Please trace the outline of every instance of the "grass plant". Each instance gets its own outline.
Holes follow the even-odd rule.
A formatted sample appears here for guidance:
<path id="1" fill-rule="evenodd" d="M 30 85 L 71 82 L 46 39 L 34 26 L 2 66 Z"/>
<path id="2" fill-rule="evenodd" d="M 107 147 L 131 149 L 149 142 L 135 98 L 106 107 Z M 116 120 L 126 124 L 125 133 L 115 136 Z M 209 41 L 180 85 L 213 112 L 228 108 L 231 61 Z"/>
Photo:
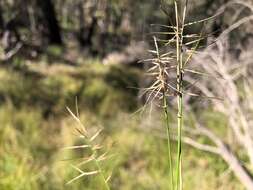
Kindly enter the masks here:
<path id="1" fill-rule="evenodd" d="M 201 95 L 188 92 L 186 87 L 184 86 L 185 82 L 184 75 L 188 73 L 204 76 L 207 74 L 189 68 L 189 63 L 193 55 L 196 51 L 201 41 L 205 39 L 202 34 L 185 34 L 185 28 L 198 24 L 202 24 L 218 15 L 197 21 L 186 23 L 187 10 L 188 6 L 188 0 L 174 0 L 174 8 L 175 20 L 170 20 L 170 25 L 158 25 L 169 31 L 167 32 L 156 32 L 160 37 L 154 37 L 155 50 L 148 51 L 155 56 L 152 58 L 145 61 L 151 61 L 152 65 L 148 71 L 148 74 L 154 77 L 154 83 L 146 90 L 149 94 L 147 101 L 151 101 L 157 98 L 162 101 L 162 105 L 165 117 L 165 124 L 167 133 L 169 166 L 171 190 L 183 190 L 182 167 L 182 132 L 184 116 L 184 108 L 183 99 L 185 95 L 197 97 Z M 177 145 L 176 150 L 177 148 L 176 164 L 172 163 L 172 159 L 171 148 L 172 150 L 170 123 L 169 125 L 168 112 L 169 107 L 168 98 L 169 96 L 176 97 L 177 101 Z M 173 36 L 168 39 L 160 39 L 163 36 Z M 175 176 L 173 173 L 175 165 Z"/>
<path id="2" fill-rule="evenodd" d="M 67 184 L 70 184 L 75 181 L 83 177 L 88 176 L 99 175 L 102 181 L 103 181 L 104 187 L 105 190 L 110 190 L 110 187 L 108 181 L 110 180 L 111 176 L 112 175 L 106 176 L 106 175 L 101 163 L 102 162 L 108 159 L 108 152 L 101 153 L 99 152 L 103 147 L 103 145 L 101 145 L 95 142 L 96 138 L 99 136 L 102 131 L 102 129 L 97 130 L 94 134 L 91 135 L 82 123 L 80 119 L 78 110 L 76 105 L 76 116 L 68 107 L 67 109 L 68 111 L 76 122 L 77 122 L 78 126 L 76 129 L 80 136 L 80 138 L 82 138 L 84 142 L 84 144 L 76 146 L 67 147 L 67 149 L 88 149 L 91 155 L 86 158 L 82 159 L 82 161 L 76 166 L 72 165 L 72 167 L 80 173 L 79 175 L 68 182 Z M 94 165 L 95 169 L 91 171 L 85 172 L 80 169 L 80 167 L 86 164 L 90 163 L 91 161 Z"/>
<path id="3" fill-rule="evenodd" d="M 189 68 L 189 63 L 193 55 L 196 51 L 201 41 L 205 39 L 202 34 L 187 34 L 185 28 L 190 27 L 196 24 L 202 24 L 218 15 L 216 15 L 209 18 L 187 23 L 186 20 L 187 16 L 188 0 L 173 0 L 174 8 L 174 14 L 175 16 L 174 21 L 170 19 L 170 25 L 158 25 L 169 31 L 167 32 L 156 32 L 160 37 L 153 37 L 155 49 L 148 51 L 155 56 L 153 58 L 145 60 L 152 63 L 151 67 L 148 69 L 147 74 L 153 77 L 153 83 L 143 92 L 148 93 L 147 102 L 153 102 L 153 100 L 157 99 L 161 102 L 159 106 L 163 108 L 164 122 L 166 128 L 166 132 L 168 157 L 170 189 L 173 190 L 183 190 L 182 167 L 182 135 L 184 116 L 184 105 L 183 100 L 185 95 L 197 97 L 202 95 L 187 92 L 188 88 L 183 85 L 186 83 L 184 74 L 185 75 L 189 73 L 197 75 L 206 76 L 206 74 Z M 81 146 L 73 147 L 71 148 L 89 148 L 93 155 L 86 161 L 93 161 L 97 169 L 90 172 L 84 172 L 77 167 L 73 167 L 80 172 L 80 175 L 70 181 L 70 183 L 84 176 L 99 174 L 103 180 L 106 190 L 110 189 L 107 178 L 106 178 L 99 161 L 100 157 L 97 154 L 96 149 L 92 143 L 92 139 L 97 137 L 100 132 L 96 132 L 95 137 L 89 137 L 86 130 L 81 123 L 80 119 L 68 109 L 68 110 L 76 121 L 80 124 L 82 130 L 78 129 L 78 132 L 82 135 L 85 140 L 86 144 Z M 174 97 L 177 101 L 177 114 L 176 118 L 177 122 L 176 139 L 176 145 L 175 149 L 177 150 L 176 163 L 173 163 L 172 147 L 175 143 L 172 143 L 172 135 L 169 118 L 169 97 Z M 169 39 L 161 39 L 160 36 L 170 36 Z"/>

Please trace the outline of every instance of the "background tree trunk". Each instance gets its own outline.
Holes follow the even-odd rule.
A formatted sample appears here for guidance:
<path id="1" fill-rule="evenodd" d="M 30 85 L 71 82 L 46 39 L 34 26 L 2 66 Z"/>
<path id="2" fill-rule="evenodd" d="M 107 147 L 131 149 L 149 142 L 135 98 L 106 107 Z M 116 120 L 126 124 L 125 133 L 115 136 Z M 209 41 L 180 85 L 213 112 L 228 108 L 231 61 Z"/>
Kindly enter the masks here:
<path id="1" fill-rule="evenodd" d="M 83 2 L 81 1 L 80 0 L 78 4 L 79 16 L 79 31 L 78 38 L 80 39 L 78 39 L 81 46 L 84 47 L 85 47 L 86 43 L 85 30 L 85 20 L 84 13 Z"/>
<path id="2" fill-rule="evenodd" d="M 56 17 L 56 14 L 54 6 L 51 1 L 52 0 L 37 0 L 37 2 L 41 9 L 43 14 L 44 19 L 46 22 L 47 27 L 49 35 L 49 42 L 52 44 L 56 44 L 61 45 L 62 43 L 61 31 L 59 26 L 58 21 Z"/>
<path id="3" fill-rule="evenodd" d="M 97 9 L 97 5 L 95 3 L 91 9 L 91 22 L 89 26 L 87 27 L 86 27 L 84 22 L 85 22 L 83 3 L 81 0 L 78 5 L 79 11 L 79 23 L 80 27 L 79 34 L 79 41 L 81 46 L 84 47 L 90 47 L 88 48 L 92 49 L 92 39 L 95 34 L 95 30 L 97 25 L 97 20 L 96 13 L 95 15 Z"/>
<path id="4" fill-rule="evenodd" d="M 0 29 L 3 30 L 4 26 L 4 21 L 2 11 L 3 11 L 2 8 L 1 1 L 0 4 Z M 1 31 L 0 30 L 0 32 L 1 32 Z"/>

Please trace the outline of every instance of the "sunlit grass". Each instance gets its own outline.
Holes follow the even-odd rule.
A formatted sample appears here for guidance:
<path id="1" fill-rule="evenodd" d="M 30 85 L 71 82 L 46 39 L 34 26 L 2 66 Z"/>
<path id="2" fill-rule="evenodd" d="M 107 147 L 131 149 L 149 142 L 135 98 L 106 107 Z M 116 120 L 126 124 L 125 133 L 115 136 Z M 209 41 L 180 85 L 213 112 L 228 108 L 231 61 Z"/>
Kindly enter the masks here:
<path id="1" fill-rule="evenodd" d="M 104 185 L 99 178 L 82 179 L 67 185 L 65 184 L 79 174 L 67 164 L 72 161 L 77 162 L 80 160 L 65 160 L 75 158 L 81 154 L 71 151 L 62 150 L 62 148 L 75 145 L 80 142 L 76 140 L 77 136 L 73 133 L 75 126 L 73 119 L 65 110 L 61 104 L 66 104 L 66 102 L 56 101 L 54 105 L 60 109 L 53 109 L 49 116 L 45 117 L 44 112 L 44 107 L 36 101 L 31 105 L 29 98 L 22 98 L 31 95 L 22 93 L 32 92 L 33 85 L 23 86 L 26 90 L 22 90 L 22 85 L 26 84 L 22 80 L 33 82 L 33 78 L 27 77 L 24 79 L 21 74 L 7 70 L 0 70 L 2 82 L 0 86 L 1 94 L 6 99 L 1 99 L 0 114 L 0 189 L 7 190 L 31 190 L 35 189 L 42 190 L 78 190 L 84 187 L 89 190 L 98 189 Z M 111 188 L 117 190 L 127 190 L 166 189 L 170 185 L 168 172 L 169 168 L 167 156 L 167 141 L 157 136 L 150 132 L 145 133 L 139 127 L 147 128 L 145 121 L 149 116 L 139 117 L 118 108 L 117 112 L 113 110 L 109 110 L 110 116 L 103 117 L 93 110 L 83 106 L 80 109 L 80 116 L 87 126 L 104 126 L 104 140 L 105 144 L 115 142 L 112 151 L 115 155 L 116 160 L 109 161 L 105 166 L 108 170 L 112 171 Z M 194 150 L 189 147 L 185 147 L 185 160 L 184 164 L 185 190 L 211 190 L 220 188 L 233 189 L 240 189 L 241 187 L 229 171 L 223 161 L 212 155 L 202 153 Z M 52 91 L 62 85 L 62 89 L 71 89 L 72 80 L 76 80 L 75 77 L 69 79 L 70 76 L 59 75 L 56 83 L 53 76 L 46 76 L 42 81 L 49 81 L 40 86 L 36 86 L 36 90 L 40 92 L 46 90 L 53 82 L 55 88 L 50 88 Z M 223 125 L 224 121 L 213 115 L 207 110 L 203 118 L 207 118 L 209 127 Z M 152 123 L 159 128 L 161 124 L 162 117 L 157 117 Z M 98 80 L 101 86 L 109 84 L 102 82 L 101 75 L 97 75 L 93 80 Z M 15 103 L 21 97 L 22 103 L 17 107 Z M 49 93 L 47 98 L 50 99 L 54 97 L 53 93 Z M 66 91 L 58 97 L 64 101 L 63 95 L 66 95 Z M 176 160 L 175 154 L 177 150 L 173 149 L 174 157 L 171 159 Z M 118 75 L 114 74 L 112 78 L 116 80 Z M 124 87 L 119 92 L 124 94 Z M 60 82 L 65 80 L 67 76 L 67 82 Z M 113 105 L 108 101 L 109 106 Z M 75 103 L 71 102 L 70 106 Z"/>

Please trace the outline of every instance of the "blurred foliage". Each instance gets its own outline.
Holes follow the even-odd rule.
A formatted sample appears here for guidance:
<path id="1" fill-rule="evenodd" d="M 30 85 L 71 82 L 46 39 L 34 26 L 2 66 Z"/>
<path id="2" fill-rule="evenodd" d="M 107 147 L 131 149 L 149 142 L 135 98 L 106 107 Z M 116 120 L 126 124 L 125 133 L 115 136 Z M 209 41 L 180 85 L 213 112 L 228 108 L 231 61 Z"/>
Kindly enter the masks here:
<path id="1" fill-rule="evenodd" d="M 106 129 L 102 137 L 106 143 L 114 142 L 112 151 L 115 155 L 106 163 L 106 167 L 113 171 L 111 182 L 112 189 L 130 190 L 135 189 L 141 190 L 154 189 L 167 189 L 168 183 L 168 176 L 167 171 L 168 165 L 166 157 L 167 152 L 166 141 L 140 128 L 149 117 L 130 114 L 137 109 L 137 91 L 131 87 L 138 85 L 138 79 L 141 74 L 140 70 L 134 68 L 126 70 L 124 66 L 106 66 L 96 63 L 90 63 L 84 66 L 79 66 L 72 69 L 56 70 L 50 71 L 54 66 L 47 66 L 47 74 L 30 72 L 23 74 L 17 70 L 1 68 L 0 73 L 1 84 L 0 89 L 1 100 L 0 115 L 0 189 L 7 190 L 27 190 L 31 189 L 55 190 L 68 189 L 75 190 L 84 188 L 90 190 L 98 189 L 103 185 L 98 177 L 83 178 L 69 186 L 65 183 L 78 174 L 68 165 L 72 162 L 79 162 L 75 158 L 82 156 L 83 152 L 76 152 L 62 149 L 62 148 L 80 143 L 74 132 L 75 124 L 65 110 L 65 106 L 75 107 L 75 97 L 78 96 L 78 102 L 81 112 L 81 119 L 87 127 L 99 126 L 103 125 Z M 185 146 L 184 151 L 184 174 L 186 190 L 243 189 L 232 174 L 228 172 L 227 165 L 219 158 L 214 155 L 201 152 Z M 201 113 L 209 126 L 218 130 L 225 124 L 220 114 L 207 110 Z M 160 118 L 154 118 L 153 124 L 160 125 Z"/>
<path id="2" fill-rule="evenodd" d="M 1 12 L 0 17 L 2 19 L 4 27 L 0 28 L 0 33 L 6 31 L 11 31 L 11 35 L 18 41 L 23 41 L 27 44 L 37 45 L 43 48 L 50 43 L 51 36 L 55 31 L 45 24 L 47 22 L 55 25 L 59 25 L 59 32 L 65 45 L 69 46 L 69 41 L 78 42 L 82 48 L 87 49 L 90 53 L 104 56 L 109 53 L 116 50 L 121 50 L 133 41 L 138 41 L 142 40 L 149 41 L 150 37 L 149 33 L 155 31 L 160 31 L 164 28 L 156 26 L 150 24 L 169 24 L 169 20 L 173 20 L 173 1 L 169 0 L 153 0 L 149 1 L 143 0 L 78 0 L 74 1 L 60 0 L 53 1 L 47 0 L 47 2 L 51 2 L 52 8 L 55 12 L 56 21 L 46 21 L 43 16 L 44 12 L 38 0 L 27 0 L 23 1 L 19 0 L 14 1 L 4 0 L 0 5 Z M 217 35 L 226 28 L 238 19 L 251 13 L 245 7 L 243 11 L 240 6 L 228 6 L 224 13 L 216 19 L 211 20 L 206 27 L 207 34 Z M 227 0 L 211 0 L 203 1 L 193 0 L 189 2 L 189 11 L 187 21 L 199 20 L 216 14 L 219 9 L 229 1 Z M 251 33 L 252 29 L 248 24 L 231 34 L 231 39 L 236 44 L 242 39 L 245 41 Z M 54 54 L 59 55 L 60 51 L 53 47 L 48 48 Z M 190 30 L 199 31 L 201 27 L 197 25 L 196 27 L 192 26 Z M 13 42 L 9 42 L 10 47 Z M 190 29 L 186 28 L 186 32 Z"/>
<path id="3" fill-rule="evenodd" d="M 114 142 L 115 160 L 111 160 L 107 163 L 107 167 L 113 170 L 112 189 L 119 190 L 147 190 L 168 189 L 168 165 L 166 157 L 166 141 L 151 132 L 147 132 L 140 128 L 148 120 L 150 115 L 139 116 L 131 114 L 139 108 L 138 96 L 142 73 L 142 69 L 121 65 L 102 65 L 100 58 L 116 50 L 122 50 L 133 41 L 144 41 L 149 42 L 151 32 L 164 30 L 160 27 L 152 24 L 167 24 L 174 13 L 171 0 L 98 0 L 60 0 L 50 1 L 57 20 L 53 25 L 57 24 L 64 44 L 55 44 L 50 41 L 50 30 L 45 12 L 39 5 L 40 0 L 1 0 L 0 5 L 0 35 L 2 43 L 5 35 L 6 44 L 0 45 L 0 59 L 7 52 L 12 50 L 19 41 L 24 45 L 18 55 L 7 61 L 1 62 L 0 77 L 0 190 L 78 190 L 84 188 L 88 190 L 100 189 L 102 183 L 99 178 L 82 179 L 70 185 L 65 184 L 77 174 L 68 164 L 83 152 L 64 151 L 60 148 L 78 144 L 77 137 L 73 135 L 75 126 L 65 110 L 66 106 L 75 109 L 75 103 L 76 97 L 81 111 L 81 117 L 86 126 L 105 126 L 105 134 L 102 138 L 107 142 Z M 184 172 L 185 190 L 211 190 L 215 189 L 238 190 L 243 189 L 222 160 L 214 155 L 205 153 L 196 150 L 184 145 Z M 193 0 L 189 2 L 190 11 L 187 21 L 198 20 L 215 14 L 218 9 L 228 1 L 224 0 L 209 0 L 205 1 Z M 192 113 L 203 120 L 206 126 L 221 134 L 227 134 L 227 118 L 209 108 Z M 240 19 L 250 13 L 245 9 L 240 9 L 236 6 L 227 9 L 223 16 L 212 20 L 206 27 L 206 33 L 220 32 L 231 24 L 231 17 L 236 14 Z M 252 25 L 245 25 L 231 34 L 232 44 L 248 43 L 248 38 L 252 32 Z M 152 121 L 153 127 L 160 127 L 160 117 Z M 189 116 L 185 123 L 194 126 L 194 119 Z M 201 30 L 199 26 L 190 30 Z M 223 135 L 229 141 L 232 137 Z M 199 141 L 206 140 L 199 137 Z"/>
<path id="4" fill-rule="evenodd" d="M 73 121 L 70 117 L 65 117 L 60 120 L 41 120 L 42 117 L 37 110 L 33 110 L 30 106 L 26 108 L 33 111 L 19 110 L 5 105 L 0 113 L 0 120 L 3 127 L 0 132 L 1 138 L 1 146 L 0 150 L 1 156 L 0 162 L 1 174 L 0 188 L 5 190 L 28 189 L 41 189 L 45 190 L 50 189 L 79 189 L 84 187 L 89 190 L 98 189 L 102 186 L 102 182 L 97 178 L 92 177 L 87 179 L 82 179 L 70 185 L 65 185 L 65 183 L 76 175 L 67 162 L 72 162 L 76 160 L 61 161 L 63 160 L 78 157 L 73 152 L 60 149 L 76 143 L 74 139 L 78 139 L 73 135 L 74 126 Z M 112 127 L 110 123 L 117 122 L 117 128 L 114 127 L 106 138 L 106 142 L 112 140 L 116 142 L 113 149 L 116 154 L 112 160 L 107 163 L 108 167 L 113 168 L 112 185 L 112 189 L 132 190 L 133 189 L 143 190 L 150 189 L 166 189 L 168 185 L 166 150 L 166 141 L 141 131 L 137 130 L 138 121 L 124 114 L 113 118 L 114 121 L 107 122 L 108 129 Z M 220 159 L 212 155 L 202 153 L 188 147 L 184 147 L 185 160 L 184 165 L 185 189 L 194 190 L 202 189 L 206 190 L 217 189 L 242 189 L 238 184 L 236 180 L 230 173 L 226 173 L 227 169 L 226 164 Z M 82 112 L 82 117 L 87 125 L 94 123 L 93 118 L 99 119 L 95 115 L 87 112 Z M 21 127 L 24 123 L 26 129 L 21 133 L 19 128 L 15 126 L 17 121 Z"/>
<path id="5" fill-rule="evenodd" d="M 132 111 L 137 108 L 137 96 L 138 90 L 132 87 L 138 87 L 139 76 L 141 75 L 139 70 L 134 68 L 130 69 L 125 69 L 124 66 L 104 66 L 100 64 L 89 64 L 78 68 L 74 73 L 57 75 L 57 73 L 47 76 L 43 76 L 33 73 L 23 74 L 12 69 L 1 69 L 0 76 L 2 82 L 0 85 L 0 101 L 4 102 L 7 101 L 11 101 L 15 107 L 21 107 L 28 104 L 41 108 L 44 114 L 48 114 L 62 110 L 68 105 L 71 105 L 77 96 L 80 106 L 92 110 L 103 115 L 110 115 L 109 110 L 113 109 L 116 113 L 119 110 Z"/>

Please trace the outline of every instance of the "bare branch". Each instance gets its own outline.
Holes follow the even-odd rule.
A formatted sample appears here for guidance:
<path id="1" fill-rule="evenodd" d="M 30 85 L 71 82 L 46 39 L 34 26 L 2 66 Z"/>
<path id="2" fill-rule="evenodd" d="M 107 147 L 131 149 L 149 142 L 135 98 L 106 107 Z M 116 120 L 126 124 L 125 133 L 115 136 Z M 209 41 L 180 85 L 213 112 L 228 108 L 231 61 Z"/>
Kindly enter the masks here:
<path id="1" fill-rule="evenodd" d="M 217 147 L 213 146 L 212 146 L 205 144 L 200 143 L 193 139 L 188 137 L 183 137 L 182 139 L 183 143 L 187 144 L 197 149 L 208 152 L 216 154 L 220 154 L 220 150 Z"/>

